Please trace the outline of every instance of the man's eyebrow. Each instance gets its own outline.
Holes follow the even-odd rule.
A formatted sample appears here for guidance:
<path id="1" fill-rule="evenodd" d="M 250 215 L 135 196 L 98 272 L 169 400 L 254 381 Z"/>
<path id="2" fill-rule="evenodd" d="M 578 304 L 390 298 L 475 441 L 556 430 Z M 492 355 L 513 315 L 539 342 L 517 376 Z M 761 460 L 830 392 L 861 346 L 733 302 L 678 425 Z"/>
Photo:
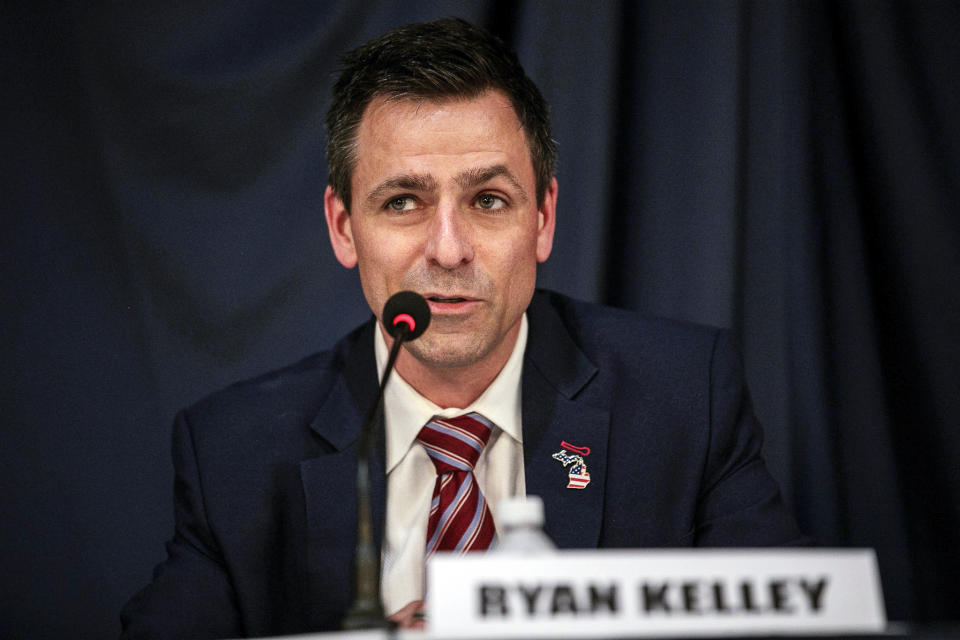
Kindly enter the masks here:
<path id="1" fill-rule="evenodd" d="M 458 174 L 455 179 L 457 183 L 461 188 L 466 189 L 473 188 L 497 177 L 503 177 L 519 192 L 521 199 L 525 202 L 529 199 L 525 190 L 516 178 L 505 165 L 499 164 L 494 166 L 470 169 Z"/>
<path id="2" fill-rule="evenodd" d="M 388 178 L 377 185 L 366 197 L 367 202 L 379 204 L 379 200 L 383 198 L 387 193 L 392 193 L 398 191 L 405 191 L 426 192 L 435 191 L 437 187 L 437 182 L 432 176 L 424 174 L 402 174 Z"/>

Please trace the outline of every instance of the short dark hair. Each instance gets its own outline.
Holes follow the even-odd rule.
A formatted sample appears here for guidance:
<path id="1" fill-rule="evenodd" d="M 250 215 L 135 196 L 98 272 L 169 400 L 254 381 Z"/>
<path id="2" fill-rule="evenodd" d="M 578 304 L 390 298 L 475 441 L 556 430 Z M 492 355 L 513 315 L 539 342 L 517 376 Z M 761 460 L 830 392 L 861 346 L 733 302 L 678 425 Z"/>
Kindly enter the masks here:
<path id="1" fill-rule="evenodd" d="M 536 180 L 537 203 L 541 205 L 547 188 L 554 175 L 556 162 L 556 144 L 551 136 L 547 103 L 534 83 L 526 75 L 515 53 L 494 35 L 461 19 L 443 19 L 430 22 L 399 27 L 341 56 L 340 76 L 334 86 L 332 101 L 326 117 L 326 148 L 330 185 L 349 211 L 352 173 L 356 165 L 356 145 L 357 131 L 366 107 L 377 97 L 442 99 L 449 98 L 475 98 L 492 89 L 501 91 L 507 95 L 524 130 L 531 156 Z"/>

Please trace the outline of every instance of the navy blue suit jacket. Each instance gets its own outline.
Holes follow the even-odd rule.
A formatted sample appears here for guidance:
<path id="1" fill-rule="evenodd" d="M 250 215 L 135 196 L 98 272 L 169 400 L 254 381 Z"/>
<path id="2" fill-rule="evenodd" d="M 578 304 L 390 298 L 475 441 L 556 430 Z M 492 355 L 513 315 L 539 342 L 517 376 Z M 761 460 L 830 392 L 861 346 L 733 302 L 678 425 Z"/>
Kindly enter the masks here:
<path id="1" fill-rule="evenodd" d="M 737 352 L 725 331 L 660 320 L 580 302 L 550 292 L 537 292 L 528 311 L 530 331 L 521 377 L 526 491 L 544 499 L 547 532 L 560 548 L 726 546 L 766 546 L 801 543 L 802 538 L 760 456 L 762 434 L 752 412 Z M 355 449 L 360 426 L 378 391 L 373 343 L 375 325 L 372 320 L 343 339 L 330 351 L 314 355 L 289 368 L 229 388 L 178 414 L 174 429 L 176 535 L 167 545 L 168 559 L 156 568 L 153 582 L 133 598 L 123 610 L 124 635 L 130 638 L 238 637 L 336 628 L 352 596 L 355 516 Z M 551 457 L 563 441 L 591 449 L 586 460 L 592 481 L 584 490 L 567 490 L 567 470 Z M 376 535 L 381 539 L 385 508 L 384 456 L 377 455 L 373 464 Z"/>

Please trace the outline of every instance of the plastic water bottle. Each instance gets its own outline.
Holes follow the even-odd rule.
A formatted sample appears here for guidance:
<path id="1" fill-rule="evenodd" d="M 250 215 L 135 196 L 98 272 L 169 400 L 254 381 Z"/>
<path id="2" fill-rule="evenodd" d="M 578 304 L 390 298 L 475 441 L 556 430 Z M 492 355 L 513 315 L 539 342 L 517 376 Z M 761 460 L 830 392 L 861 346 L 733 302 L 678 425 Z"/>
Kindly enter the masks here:
<path id="1" fill-rule="evenodd" d="M 537 552 L 547 552 L 555 550 L 556 546 L 543 531 L 544 519 L 544 508 L 542 500 L 537 496 L 507 498 L 498 503 L 496 517 L 503 533 L 498 537 L 490 550 L 494 552 L 520 552 L 524 553 Z"/>

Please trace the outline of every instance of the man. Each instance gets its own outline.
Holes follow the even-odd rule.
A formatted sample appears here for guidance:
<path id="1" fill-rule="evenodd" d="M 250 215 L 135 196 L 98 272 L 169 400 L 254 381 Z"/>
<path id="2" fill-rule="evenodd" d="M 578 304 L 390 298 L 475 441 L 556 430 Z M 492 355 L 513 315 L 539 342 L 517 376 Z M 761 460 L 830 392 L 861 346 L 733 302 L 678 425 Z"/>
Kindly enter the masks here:
<path id="1" fill-rule="evenodd" d="M 394 292 L 411 289 L 426 298 L 433 314 L 428 332 L 402 348 L 385 399 L 385 439 L 372 465 L 377 534 L 383 548 L 383 598 L 386 612 L 403 626 L 413 625 L 424 595 L 424 559 L 450 531 L 442 471 L 427 430 L 456 431 L 476 445 L 477 459 L 456 477 L 475 502 L 474 528 L 456 544 L 483 549 L 495 526 L 498 500 L 512 495 L 540 495 L 546 506 L 547 532 L 561 548 L 792 544 L 801 537 L 760 457 L 761 434 L 751 411 L 735 351 L 722 331 L 648 319 L 535 290 L 536 268 L 551 254 L 558 191 L 546 104 L 511 52 L 491 35 L 461 21 L 447 20 L 397 29 L 347 55 L 327 121 L 330 184 L 323 199 L 330 238 L 336 257 L 347 268 L 358 266 L 364 295 L 375 315 Z M 221 391 L 178 415 L 174 431 L 176 531 L 153 582 L 124 609 L 125 634 L 132 637 L 215 637 L 288 633 L 337 627 L 352 596 L 356 443 L 363 417 L 373 402 L 392 340 L 375 318 L 326 351 L 284 370 Z"/>

